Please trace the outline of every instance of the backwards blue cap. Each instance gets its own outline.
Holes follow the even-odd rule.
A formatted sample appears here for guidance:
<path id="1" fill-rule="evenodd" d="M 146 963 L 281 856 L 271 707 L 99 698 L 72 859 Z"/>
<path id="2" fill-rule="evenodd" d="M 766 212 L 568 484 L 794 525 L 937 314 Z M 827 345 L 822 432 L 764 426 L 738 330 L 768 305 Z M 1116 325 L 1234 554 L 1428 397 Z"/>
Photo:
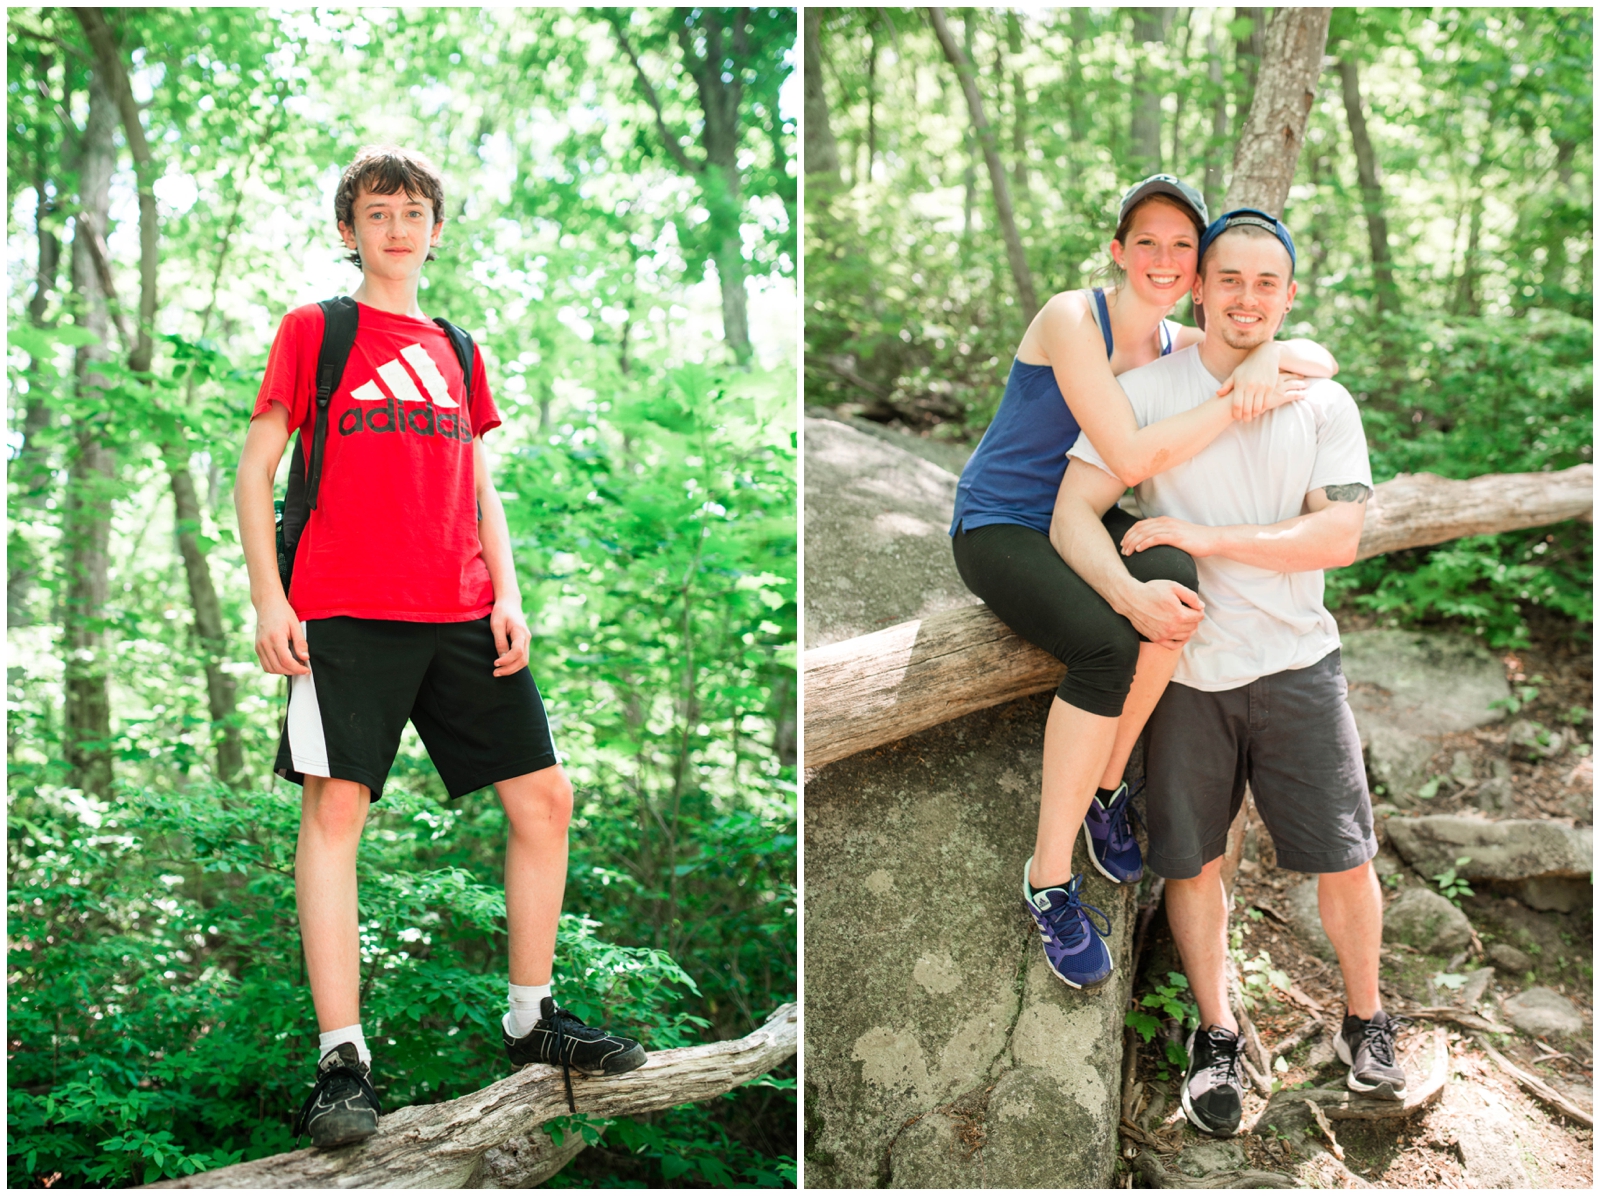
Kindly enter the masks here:
<path id="1" fill-rule="evenodd" d="M 1203 263 L 1205 255 L 1211 244 L 1225 231 L 1243 225 L 1259 227 L 1273 234 L 1285 248 L 1290 256 L 1292 269 L 1296 262 L 1296 251 L 1291 234 L 1282 221 L 1261 210 L 1247 208 L 1234 210 L 1223 214 L 1207 228 L 1201 238 L 1199 248 L 1199 261 Z"/>
<path id="2" fill-rule="evenodd" d="M 1204 258 L 1208 250 L 1218 237 L 1230 229 L 1241 226 L 1259 227 L 1271 233 L 1288 252 L 1291 262 L 1291 274 L 1296 264 L 1296 251 L 1291 234 L 1282 221 L 1260 209 L 1234 209 L 1222 215 L 1207 227 L 1200 240 L 1198 258 L 1198 267 L 1203 269 Z M 1202 305 L 1195 304 L 1194 315 L 1198 327 L 1203 330 L 1205 326 L 1205 318 Z"/>

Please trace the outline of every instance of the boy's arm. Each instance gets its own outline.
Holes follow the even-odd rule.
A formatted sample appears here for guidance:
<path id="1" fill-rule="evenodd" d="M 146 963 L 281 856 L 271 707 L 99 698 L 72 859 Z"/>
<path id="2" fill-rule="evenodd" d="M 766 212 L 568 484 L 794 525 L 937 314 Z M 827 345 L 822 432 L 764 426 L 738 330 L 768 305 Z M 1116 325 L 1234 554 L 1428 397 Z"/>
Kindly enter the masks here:
<path id="1" fill-rule="evenodd" d="M 250 583 L 250 596 L 257 615 L 256 653 L 264 671 L 273 674 L 308 674 L 309 651 L 302 626 L 284 591 L 277 567 L 273 489 L 275 473 L 289 439 L 288 410 L 275 402 L 265 412 L 251 420 L 237 470 L 235 489 L 236 515 Z"/>
<path id="2" fill-rule="evenodd" d="M 1310 571 L 1349 565 L 1356 559 L 1365 513 L 1365 503 L 1373 491 L 1363 483 L 1322 487 L 1306 495 L 1305 504 L 1308 513 L 1270 525 L 1245 525 L 1206 527 L 1164 517 L 1140 521 L 1123 539 L 1122 552 L 1129 555 L 1158 544 L 1172 544 L 1196 557 L 1219 556 L 1275 572 Z"/>
<path id="3" fill-rule="evenodd" d="M 502 503 L 493 483 L 491 464 L 487 449 L 481 437 L 474 437 L 475 487 L 480 513 L 479 534 L 483 558 L 488 569 L 495 597 L 491 618 L 491 627 L 499 654 L 494 663 L 493 676 L 509 676 L 527 666 L 531 634 L 525 618 L 511 551 L 509 530 Z"/>
<path id="4" fill-rule="evenodd" d="M 1125 616 L 1142 635 L 1162 648 L 1177 649 L 1188 640 L 1200 623 L 1204 608 L 1197 594 L 1178 583 L 1164 580 L 1142 583 L 1130 576 L 1101 519 L 1125 490 L 1119 479 L 1083 459 L 1071 459 L 1058 492 L 1050 530 L 1050 542 L 1064 561 L 1119 614 Z"/>

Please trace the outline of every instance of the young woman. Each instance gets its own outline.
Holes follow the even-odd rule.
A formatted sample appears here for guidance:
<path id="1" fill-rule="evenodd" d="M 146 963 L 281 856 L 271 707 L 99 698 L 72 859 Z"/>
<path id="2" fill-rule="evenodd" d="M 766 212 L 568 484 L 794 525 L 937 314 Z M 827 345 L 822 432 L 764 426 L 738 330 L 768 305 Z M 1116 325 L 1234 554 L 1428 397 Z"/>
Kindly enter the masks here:
<path id="1" fill-rule="evenodd" d="M 1115 609 L 1068 568 L 1049 541 L 1051 516 L 1073 442 L 1083 431 L 1123 482 L 1132 486 L 1195 455 L 1231 425 L 1301 396 L 1305 377 L 1330 377 L 1338 368 L 1327 351 L 1309 341 L 1270 342 L 1259 347 L 1205 405 L 1141 429 L 1114 376 L 1196 343 L 1204 334 L 1164 318 L 1193 287 L 1207 211 L 1200 194 L 1171 176 L 1156 174 L 1125 194 L 1110 249 L 1118 285 L 1056 294 L 1037 314 L 1021 341 L 999 410 L 961 477 L 951 531 L 956 564 L 965 583 L 1015 632 L 1056 656 L 1069 668 L 1047 718 L 1037 847 L 1025 870 L 1024 900 L 1040 931 L 1051 970 L 1073 988 L 1098 985 L 1112 973 L 1105 914 L 1080 902 L 1082 875 L 1072 873 L 1071 854 L 1081 825 L 1095 869 L 1118 884 L 1142 877 L 1142 860 L 1128 820 L 1131 795 L 1121 779 L 1134 744 L 1202 615 L 1194 563 L 1187 553 L 1163 545 L 1126 557 L 1130 574 L 1141 584 Z M 1114 507 L 1103 521 L 1116 544 L 1137 520 Z M 1104 923 L 1098 934 L 1091 911 Z"/>

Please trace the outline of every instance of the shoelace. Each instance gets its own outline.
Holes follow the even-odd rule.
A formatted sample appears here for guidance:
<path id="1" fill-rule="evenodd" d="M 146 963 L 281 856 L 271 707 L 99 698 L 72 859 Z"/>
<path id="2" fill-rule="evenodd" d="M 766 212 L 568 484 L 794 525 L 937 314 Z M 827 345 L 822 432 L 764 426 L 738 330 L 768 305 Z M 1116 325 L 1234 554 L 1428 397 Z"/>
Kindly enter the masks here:
<path id="1" fill-rule="evenodd" d="M 570 1112 L 576 1114 L 574 1097 L 570 1077 L 570 1066 L 564 1051 L 567 1040 L 564 1024 L 569 1021 L 581 1026 L 586 1023 L 562 1008 L 554 1007 L 550 1020 L 552 1031 L 554 1053 L 562 1068 L 566 1096 Z"/>
<path id="2" fill-rule="evenodd" d="M 1060 890 L 1066 894 L 1066 901 L 1049 912 L 1046 917 L 1062 946 L 1070 948 L 1076 946 L 1088 932 L 1082 924 L 1087 920 L 1104 937 L 1111 935 L 1110 918 L 1098 908 L 1081 901 L 1080 893 L 1084 878 L 1082 874 L 1078 874 Z M 1095 925 L 1093 919 L 1086 916 L 1079 916 L 1081 911 L 1084 915 L 1097 914 L 1103 926 Z"/>
<path id="3" fill-rule="evenodd" d="M 1136 843 L 1133 825 L 1142 823 L 1132 802 L 1134 791 L 1131 787 L 1124 791 L 1122 798 L 1106 810 L 1110 820 L 1108 839 L 1108 847 L 1115 852 L 1124 852 Z M 1126 817 L 1116 817 L 1118 809 Z"/>
<path id="4" fill-rule="evenodd" d="M 382 1117 L 381 1103 L 367 1075 L 349 1065 L 341 1064 L 320 1073 L 313 1089 L 304 1102 L 293 1126 L 297 1149 L 300 1138 L 308 1129 L 307 1119 L 318 1097 L 330 1081 L 337 1076 L 348 1076 L 355 1080 L 363 1093 L 372 1102 L 377 1116 Z"/>
<path id="5" fill-rule="evenodd" d="M 1395 1032 L 1401 1025 L 1409 1024 L 1409 1019 L 1399 1016 L 1390 1016 L 1381 1027 L 1373 1021 L 1366 1022 L 1364 1026 L 1364 1040 L 1372 1054 L 1379 1062 L 1387 1066 L 1393 1066 L 1395 1061 Z"/>
<path id="6" fill-rule="evenodd" d="M 1241 1087 L 1238 1070 L 1240 1053 L 1242 1049 L 1242 1039 L 1214 1035 L 1209 1031 L 1201 1032 L 1219 1053 L 1202 1071 L 1206 1075 L 1215 1083 L 1223 1083 L 1235 1088 Z"/>

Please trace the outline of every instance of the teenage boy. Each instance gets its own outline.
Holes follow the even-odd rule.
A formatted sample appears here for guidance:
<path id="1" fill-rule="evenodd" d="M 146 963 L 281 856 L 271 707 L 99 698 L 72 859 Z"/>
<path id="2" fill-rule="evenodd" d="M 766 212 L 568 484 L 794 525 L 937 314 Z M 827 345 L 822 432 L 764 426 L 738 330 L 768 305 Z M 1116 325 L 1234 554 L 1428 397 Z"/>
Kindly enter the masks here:
<path id="1" fill-rule="evenodd" d="M 1238 1027 L 1227 1000 L 1227 906 L 1220 872 L 1227 831 L 1248 783 L 1283 868 L 1317 874 L 1322 923 L 1337 952 L 1346 989 L 1347 1015 L 1334 1045 L 1355 1091 L 1403 1099 L 1406 1078 L 1395 1057 L 1394 1023 L 1381 1008 L 1378 979 L 1383 903 L 1370 861 L 1377 850 L 1360 746 L 1340 667 L 1338 626 L 1323 604 L 1323 569 L 1354 561 L 1372 481 L 1359 414 L 1347 389 L 1332 380 L 1312 381 L 1305 398 L 1226 431 L 1200 454 L 1137 487 L 1143 519 L 1122 540 L 1123 555 L 1170 543 L 1195 557 L 1204 615 L 1149 723 L 1146 791 L 1151 870 L 1165 878 L 1168 919 L 1200 1011 L 1181 1102 L 1189 1121 L 1209 1135 L 1236 1133 L 1241 1111 Z M 1200 405 L 1250 350 L 1276 334 L 1295 296 L 1293 240 L 1282 223 L 1266 213 L 1242 209 L 1221 216 L 1203 235 L 1194 299 L 1204 341 L 1118 378 L 1142 426 Z M 1072 448 L 1051 534 L 1066 562 L 1110 601 L 1134 584 L 1099 520 L 1124 491 L 1086 437 Z"/>
<path id="2" fill-rule="evenodd" d="M 509 1008 L 501 1024 L 511 1063 L 548 1062 L 593 1075 L 631 1071 L 646 1059 L 639 1043 L 583 1024 L 551 998 L 552 962 L 565 879 L 572 792 L 554 748 L 541 698 L 527 666 L 530 634 L 522 609 L 505 517 L 481 437 L 500 421 L 477 353 L 467 380 L 446 332 L 425 317 L 418 303 L 419 278 L 444 228 L 443 180 L 424 157 L 394 146 L 364 148 L 342 176 L 334 199 L 338 232 L 360 270 L 356 337 L 328 410 L 318 498 L 297 547 L 289 592 L 285 594 L 276 562 L 273 487 L 277 466 L 294 429 L 309 460 L 324 315 L 315 303 L 287 313 L 274 340 L 238 470 L 235 500 L 258 626 L 255 649 L 265 671 L 290 677 L 290 699 L 275 770 L 304 788 L 295 869 L 299 921 L 320 1034 L 316 1082 L 296 1124 L 319 1148 L 362 1140 L 376 1131 L 380 1108 L 370 1080 L 371 1055 L 360 1025 L 356 854 L 370 802 L 380 799 L 406 720 L 415 724 L 452 799 L 493 783 L 509 822 L 505 880 L 510 962 Z"/>

